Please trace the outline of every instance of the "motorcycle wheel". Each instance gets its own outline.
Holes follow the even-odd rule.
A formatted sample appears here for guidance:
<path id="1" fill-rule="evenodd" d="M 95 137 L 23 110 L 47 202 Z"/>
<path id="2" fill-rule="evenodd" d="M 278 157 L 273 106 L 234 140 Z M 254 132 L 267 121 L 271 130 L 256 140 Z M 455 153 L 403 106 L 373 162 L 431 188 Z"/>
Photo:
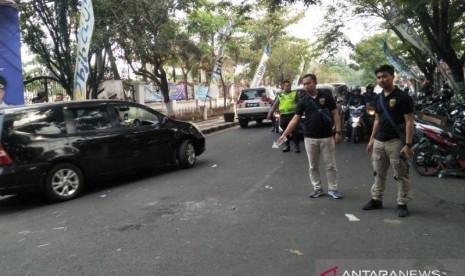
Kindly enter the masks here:
<path id="1" fill-rule="evenodd" d="M 352 131 L 352 139 L 353 143 L 357 144 L 360 140 L 359 128 L 353 128 Z"/>
<path id="2" fill-rule="evenodd" d="M 413 156 L 412 165 L 415 171 L 419 174 L 423 176 L 435 176 L 441 171 L 441 167 L 436 160 L 435 161 L 433 157 L 434 155 L 433 150 L 429 148 L 428 148 L 416 151 L 415 152 Z"/>

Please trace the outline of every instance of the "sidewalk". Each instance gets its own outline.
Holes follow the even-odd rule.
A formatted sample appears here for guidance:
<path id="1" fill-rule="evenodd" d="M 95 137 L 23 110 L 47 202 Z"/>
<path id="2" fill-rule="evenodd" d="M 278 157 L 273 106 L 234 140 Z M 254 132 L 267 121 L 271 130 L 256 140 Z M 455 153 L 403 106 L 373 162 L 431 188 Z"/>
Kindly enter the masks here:
<path id="1" fill-rule="evenodd" d="M 217 117 L 215 118 L 210 119 L 203 121 L 194 123 L 201 129 L 201 130 L 203 134 L 207 134 L 227 128 L 233 127 L 238 125 L 238 121 L 230 122 L 225 122 L 223 117 Z"/>

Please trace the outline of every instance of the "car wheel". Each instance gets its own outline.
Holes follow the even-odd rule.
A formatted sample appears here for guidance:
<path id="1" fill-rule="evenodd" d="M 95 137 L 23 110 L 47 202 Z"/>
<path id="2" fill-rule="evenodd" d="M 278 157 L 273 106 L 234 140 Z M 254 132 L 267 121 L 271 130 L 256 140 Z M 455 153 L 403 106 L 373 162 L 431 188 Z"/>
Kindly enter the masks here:
<path id="1" fill-rule="evenodd" d="M 255 121 L 257 122 L 256 123 L 259 125 L 261 125 L 263 121 L 263 119 L 259 119 Z"/>
<path id="2" fill-rule="evenodd" d="M 138 119 L 134 119 L 133 124 L 135 126 L 140 126 L 141 125 L 141 121 Z"/>
<path id="3" fill-rule="evenodd" d="M 72 164 L 68 163 L 62 163 L 54 166 L 48 173 L 46 177 L 45 184 L 45 194 L 48 199 L 58 202 L 72 199 L 78 196 L 81 192 L 83 188 L 84 184 L 84 180 L 83 175 L 80 169 L 76 166 Z"/>
<path id="4" fill-rule="evenodd" d="M 241 119 L 240 118 L 239 123 L 242 128 L 246 128 L 248 125 L 248 121 L 246 120 Z"/>
<path id="5" fill-rule="evenodd" d="M 190 140 L 184 140 L 179 146 L 177 155 L 180 168 L 185 169 L 190 168 L 194 166 L 196 162 L 196 155 L 195 148 L 193 144 Z"/>

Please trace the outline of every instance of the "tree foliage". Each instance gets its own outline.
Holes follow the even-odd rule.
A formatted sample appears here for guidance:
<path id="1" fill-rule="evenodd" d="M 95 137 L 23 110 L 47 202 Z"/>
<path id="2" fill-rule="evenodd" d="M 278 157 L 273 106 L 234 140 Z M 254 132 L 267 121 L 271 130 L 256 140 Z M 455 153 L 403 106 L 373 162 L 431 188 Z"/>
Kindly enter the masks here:
<path id="1" fill-rule="evenodd" d="M 465 53 L 463 45 L 465 38 L 464 23 L 465 3 L 462 1 L 440 0 L 424 0 L 412 1 L 404 0 L 388 1 L 366 0 L 343 0 L 336 2 L 341 5 L 350 6 L 355 6 L 352 16 L 368 16 L 381 18 L 386 21 L 384 28 L 387 30 L 392 30 L 401 40 L 405 44 L 409 47 L 401 46 L 404 50 L 404 58 L 413 62 L 424 72 L 427 77 L 430 77 L 433 66 L 429 56 L 415 48 L 401 34 L 396 27 L 400 22 L 406 22 L 415 29 L 415 30 L 432 51 L 436 59 L 443 60 L 448 64 L 454 78 L 458 82 L 464 82 L 464 74 L 463 67 L 465 60 Z M 395 3 L 398 8 L 394 14 L 391 3 Z M 335 29 L 328 29 L 333 31 L 337 29 L 338 25 L 333 25 Z M 336 41 L 335 37 L 327 41 Z M 326 34 L 327 37 L 331 38 L 331 34 Z"/>
<path id="2" fill-rule="evenodd" d="M 51 2 L 46 0 L 36 0 L 32 1 L 22 1 L 18 4 L 21 11 L 20 18 L 21 30 L 24 43 L 27 44 L 31 52 L 39 56 L 42 63 L 59 82 L 70 96 L 72 95 L 73 87 L 75 52 L 74 42 L 76 37 L 76 28 L 78 5 L 78 0 L 64 0 Z"/>
<path id="3" fill-rule="evenodd" d="M 124 57 L 133 69 L 134 73 L 144 77 L 156 83 L 161 90 L 164 97 L 165 104 L 169 102 L 169 92 L 167 76 L 164 66 L 168 60 L 172 59 L 177 48 L 180 38 L 178 25 L 173 19 L 173 14 L 178 5 L 176 1 L 168 1 L 158 0 L 154 1 L 144 0 L 133 0 L 123 1 L 109 0 L 108 3 L 113 9 L 112 19 L 118 22 L 113 31 L 116 36 L 116 40 L 118 44 L 124 51 Z"/>

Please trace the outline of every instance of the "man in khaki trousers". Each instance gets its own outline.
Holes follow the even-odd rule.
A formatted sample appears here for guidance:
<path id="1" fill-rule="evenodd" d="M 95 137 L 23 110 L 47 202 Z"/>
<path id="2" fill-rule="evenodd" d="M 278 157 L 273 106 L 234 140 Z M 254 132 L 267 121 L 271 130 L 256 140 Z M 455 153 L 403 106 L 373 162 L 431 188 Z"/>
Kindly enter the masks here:
<path id="1" fill-rule="evenodd" d="M 372 198 L 368 203 L 363 206 L 362 210 L 371 210 L 383 208 L 382 200 L 386 184 L 388 167 L 392 165 L 397 183 L 397 215 L 400 217 L 405 217 L 409 215 L 407 205 L 411 198 L 411 191 L 409 175 L 409 165 L 407 159 L 413 156 L 412 146 L 414 125 L 413 120 L 413 99 L 394 85 L 394 68 L 390 65 L 382 65 L 375 70 L 378 85 L 383 88 L 382 92 L 375 97 L 375 118 L 372 133 L 367 148 L 368 152 L 372 152 L 372 161 L 375 179 L 371 191 Z"/>

